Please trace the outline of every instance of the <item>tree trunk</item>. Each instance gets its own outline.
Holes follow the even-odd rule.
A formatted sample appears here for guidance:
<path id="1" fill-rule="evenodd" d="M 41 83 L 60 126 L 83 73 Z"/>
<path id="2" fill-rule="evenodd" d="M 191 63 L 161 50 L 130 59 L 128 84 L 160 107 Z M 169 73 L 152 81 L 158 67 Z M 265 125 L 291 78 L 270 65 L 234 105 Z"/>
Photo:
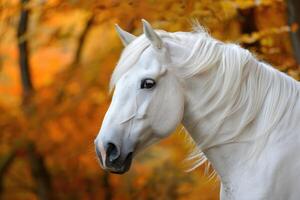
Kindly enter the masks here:
<path id="1" fill-rule="evenodd" d="M 298 0 L 289 0 L 287 1 L 288 15 L 288 23 L 291 27 L 293 24 L 297 24 L 299 27 L 297 31 L 293 32 L 293 31 L 290 33 L 293 47 L 294 51 L 294 56 L 296 59 L 298 64 L 300 64 L 300 1 Z"/>
<path id="2" fill-rule="evenodd" d="M 33 89 L 33 87 L 31 79 L 29 66 L 29 62 L 28 57 L 29 59 L 29 54 L 27 40 L 27 31 L 29 15 L 29 10 L 25 8 L 27 3 L 30 1 L 28 0 L 20 0 L 22 5 L 19 24 L 17 33 L 19 50 L 19 62 L 20 66 L 21 78 L 23 89 L 23 91 L 25 99 L 29 96 Z"/>
<path id="3" fill-rule="evenodd" d="M 42 200 L 49 200 L 53 199 L 52 193 L 52 189 L 50 176 L 45 165 L 43 157 L 37 152 L 34 143 L 30 142 L 28 142 L 27 151 L 29 159 L 32 175 L 36 181 L 36 185 L 37 187 L 36 191 L 38 195 L 38 197 Z"/>
<path id="4" fill-rule="evenodd" d="M 33 118 L 36 114 L 34 109 L 35 105 L 30 101 L 33 93 L 33 85 L 31 80 L 30 71 L 29 54 L 27 37 L 27 33 L 29 18 L 29 10 L 25 7 L 29 0 L 20 0 L 22 6 L 19 23 L 17 37 L 18 35 L 19 59 L 22 85 L 23 89 L 23 101 L 24 113 L 29 120 Z M 32 175 L 36 182 L 36 190 L 39 200 L 49 200 L 53 199 L 52 189 L 50 175 L 48 171 L 44 162 L 44 158 L 36 150 L 35 144 L 32 140 L 27 140 L 25 147 L 27 153 Z M 30 123 L 30 121 L 27 122 Z"/>

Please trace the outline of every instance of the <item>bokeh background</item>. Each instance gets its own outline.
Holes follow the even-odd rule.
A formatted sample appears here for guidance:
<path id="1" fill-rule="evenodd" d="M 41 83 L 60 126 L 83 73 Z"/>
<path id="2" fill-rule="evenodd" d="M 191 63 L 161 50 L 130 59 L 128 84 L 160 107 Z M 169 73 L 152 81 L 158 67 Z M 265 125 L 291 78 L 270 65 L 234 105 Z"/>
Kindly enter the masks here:
<path id="1" fill-rule="evenodd" d="M 270 63 L 280 70 L 299 80 L 300 72 L 297 60 L 299 45 L 297 14 L 298 0 L 285 1 L 281 0 L 0 0 L 0 199 L 14 200 L 87 199 L 121 200 L 134 199 L 161 200 L 192 199 L 198 200 L 219 199 L 219 179 L 211 176 L 213 169 L 207 164 L 189 173 L 184 172 L 191 164 L 183 162 L 191 148 L 187 143 L 186 135 L 176 132 L 169 138 L 149 149 L 136 158 L 129 173 L 121 176 L 106 173 L 99 166 L 94 151 L 93 141 L 98 132 L 102 120 L 111 98 L 108 93 L 108 85 L 111 74 L 123 48 L 114 30 L 114 23 L 117 23 L 126 30 L 137 35 L 142 34 L 141 19 L 145 18 L 156 28 L 171 31 L 191 31 L 191 20 L 198 20 L 214 37 L 225 42 L 234 42 L 252 51 L 258 58 Z"/>

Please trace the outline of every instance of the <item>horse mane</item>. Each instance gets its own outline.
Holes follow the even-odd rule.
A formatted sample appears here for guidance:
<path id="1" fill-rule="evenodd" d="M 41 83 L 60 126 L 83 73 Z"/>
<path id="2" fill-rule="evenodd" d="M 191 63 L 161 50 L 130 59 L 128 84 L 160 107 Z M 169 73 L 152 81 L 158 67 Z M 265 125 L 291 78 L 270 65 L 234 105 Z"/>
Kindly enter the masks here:
<path id="1" fill-rule="evenodd" d="M 239 142 L 250 142 L 243 139 L 243 134 L 254 133 L 255 147 L 254 152 L 249 152 L 249 154 L 254 154 L 262 150 L 270 134 L 285 114 L 291 110 L 295 104 L 297 98 L 291 96 L 298 95 L 296 87 L 298 87 L 292 79 L 280 72 L 274 69 L 269 65 L 258 61 L 248 50 L 244 49 L 237 45 L 224 43 L 212 38 L 204 28 L 196 23 L 192 32 L 182 33 L 184 32 L 170 33 L 159 30 L 155 31 L 161 36 L 162 40 L 172 40 L 180 42 L 185 45 L 189 44 L 190 54 L 179 63 L 172 63 L 172 67 L 179 77 L 183 79 L 188 79 L 209 72 L 214 71 L 213 76 L 204 82 L 200 87 L 208 92 L 206 96 L 199 100 L 198 104 L 194 107 L 192 112 L 198 113 L 196 120 L 187 123 L 196 127 L 200 126 L 209 132 L 208 137 L 202 141 L 196 141 L 195 150 L 189 159 L 196 161 L 191 169 L 194 169 L 204 163 L 206 159 L 202 151 L 215 146 L 221 145 L 223 141 L 216 139 L 226 137 L 226 134 L 219 132 L 222 127 L 226 126 L 226 119 L 233 117 L 242 110 L 244 111 L 240 117 L 240 121 L 231 137 L 226 139 L 226 143 Z M 143 34 L 125 48 L 118 63 L 116 68 L 113 73 L 110 84 L 111 91 L 121 76 L 125 73 L 136 63 L 141 55 L 151 44 Z M 204 120 L 208 117 L 214 122 L 212 127 Z M 186 34 L 189 37 L 182 37 Z M 213 114 L 218 111 L 217 115 Z"/>

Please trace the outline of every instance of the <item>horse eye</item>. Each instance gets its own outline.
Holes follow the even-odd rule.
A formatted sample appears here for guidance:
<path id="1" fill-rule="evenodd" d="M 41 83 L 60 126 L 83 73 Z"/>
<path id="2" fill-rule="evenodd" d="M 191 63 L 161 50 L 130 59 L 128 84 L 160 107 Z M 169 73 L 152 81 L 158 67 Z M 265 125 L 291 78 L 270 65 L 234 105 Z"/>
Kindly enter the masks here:
<path id="1" fill-rule="evenodd" d="M 155 86 L 156 83 L 154 82 L 156 81 L 150 78 L 145 78 L 147 79 L 143 79 L 141 82 L 141 87 L 139 88 L 144 89 L 149 89 Z"/>

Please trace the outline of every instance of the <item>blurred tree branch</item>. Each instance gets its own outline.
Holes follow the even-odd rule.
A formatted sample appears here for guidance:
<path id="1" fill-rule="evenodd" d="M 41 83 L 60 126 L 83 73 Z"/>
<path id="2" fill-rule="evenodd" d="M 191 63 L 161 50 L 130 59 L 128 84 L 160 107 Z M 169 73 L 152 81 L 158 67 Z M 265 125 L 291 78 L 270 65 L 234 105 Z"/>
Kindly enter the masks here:
<path id="1" fill-rule="evenodd" d="M 66 73 L 66 77 L 62 86 L 57 93 L 56 97 L 54 99 L 54 103 L 56 104 L 60 103 L 65 95 L 65 89 L 68 83 L 72 78 L 75 72 L 75 70 L 79 64 L 81 59 L 82 53 L 86 40 L 87 36 L 89 32 L 92 27 L 93 23 L 95 19 L 95 13 L 92 13 L 91 15 L 86 22 L 86 24 L 80 36 L 79 36 L 77 49 L 76 49 L 74 58 L 69 68 L 67 69 L 70 70 Z"/>
<path id="2" fill-rule="evenodd" d="M 5 156 L 1 158 L 0 163 L 0 200 L 1 198 L 2 200 L 1 195 L 3 191 L 3 185 L 4 177 L 10 166 L 13 162 L 15 158 L 16 154 L 16 152 L 17 151 L 13 150 L 10 152 Z"/>
<path id="3" fill-rule="evenodd" d="M 20 145 L 16 144 L 14 148 L 5 156 L 0 160 L 0 196 L 3 192 L 3 185 L 4 177 L 15 159 L 18 157 L 17 152 L 17 151 L 24 150 L 26 151 L 31 169 L 31 172 L 33 177 L 36 181 L 36 188 L 32 189 L 31 187 L 26 187 L 31 191 L 36 192 L 40 200 L 49 200 L 53 199 L 52 193 L 52 189 L 50 176 L 44 163 L 44 160 L 42 156 L 38 153 L 37 152 L 35 148 L 35 144 L 31 141 L 29 141 L 25 140 L 25 144 Z M 1 200 L 1 195 L 0 198 Z"/>
<path id="4" fill-rule="evenodd" d="M 72 68 L 73 67 L 79 66 L 77 64 L 79 63 L 81 58 L 83 47 L 84 47 L 87 36 L 91 28 L 95 18 L 95 16 L 96 15 L 92 14 L 91 15 L 88 19 L 84 28 L 80 36 L 78 41 L 78 45 L 76 50 L 74 59 L 72 64 Z"/>

